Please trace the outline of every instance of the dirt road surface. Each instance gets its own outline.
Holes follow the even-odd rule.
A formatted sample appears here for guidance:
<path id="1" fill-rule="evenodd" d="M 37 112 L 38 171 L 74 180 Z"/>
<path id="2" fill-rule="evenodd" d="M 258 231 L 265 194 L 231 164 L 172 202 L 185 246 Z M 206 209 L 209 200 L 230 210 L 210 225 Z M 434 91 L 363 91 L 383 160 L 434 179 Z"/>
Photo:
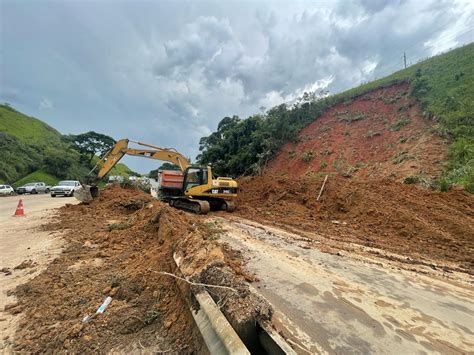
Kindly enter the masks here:
<path id="1" fill-rule="evenodd" d="M 253 284 L 256 292 L 263 296 L 271 303 L 275 310 L 272 322 L 278 332 L 303 353 L 391 353 L 395 354 L 426 353 L 460 354 L 474 351 L 473 331 L 474 310 L 472 280 L 463 283 L 401 269 L 382 260 L 375 262 L 359 258 L 355 259 L 347 253 L 323 253 L 315 247 L 313 240 L 243 219 L 233 220 L 217 218 L 226 232 L 221 236 L 220 241 L 241 252 L 247 260 L 247 269 L 255 274 L 259 281 Z"/>
<path id="2" fill-rule="evenodd" d="M 15 303 L 15 298 L 6 294 L 12 289 L 39 274 L 45 267 L 61 250 L 62 242 L 56 235 L 43 231 L 38 228 L 50 218 L 54 216 L 54 209 L 69 203 L 75 205 L 78 201 L 72 198 L 53 198 L 47 195 L 35 195 L 15 196 L 0 198 L 0 324 L 0 352 L 10 351 L 9 345 L 19 319 L 19 315 L 12 315 L 4 310 L 4 306 Z M 12 217 L 18 204 L 20 197 L 23 201 L 26 217 Z"/>

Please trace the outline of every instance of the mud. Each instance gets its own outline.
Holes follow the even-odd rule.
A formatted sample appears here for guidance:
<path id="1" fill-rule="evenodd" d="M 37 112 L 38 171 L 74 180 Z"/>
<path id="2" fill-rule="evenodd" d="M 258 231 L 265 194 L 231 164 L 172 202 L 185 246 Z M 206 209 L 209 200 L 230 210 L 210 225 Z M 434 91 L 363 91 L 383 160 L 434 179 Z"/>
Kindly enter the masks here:
<path id="1" fill-rule="evenodd" d="M 388 179 L 378 180 L 330 176 L 320 200 L 316 200 L 323 182 L 323 177 L 304 177 L 294 178 L 278 176 L 263 176 L 259 177 L 239 179 L 240 192 L 236 214 L 254 220 L 292 229 L 307 231 L 321 236 L 321 248 L 333 246 L 339 242 L 360 245 L 395 253 L 404 258 L 407 263 L 426 263 L 435 268 L 441 265 L 449 265 L 470 274 L 474 272 L 474 196 L 461 190 L 454 190 L 444 193 L 404 184 Z"/>
<path id="2" fill-rule="evenodd" d="M 203 353 L 207 351 L 185 300 L 191 295 L 183 295 L 176 282 L 183 282 L 161 272 L 178 273 L 173 257 L 174 253 L 182 255 L 183 261 L 184 278 L 218 283 L 225 280 L 203 278 L 203 271 L 213 267 L 215 276 L 223 272 L 233 275 L 233 268 L 226 263 L 239 266 L 221 251 L 213 237 L 215 230 L 202 222 L 199 218 L 171 208 L 143 193 L 114 187 L 103 191 L 100 198 L 89 205 L 85 204 L 64 207 L 59 210 L 59 221 L 44 226 L 45 231 L 63 231 L 65 247 L 61 255 L 50 264 L 44 272 L 14 291 L 18 302 L 9 306 L 8 312 L 24 314 L 11 345 L 15 351 L 28 352 L 124 352 L 139 351 L 160 352 Z M 104 314 L 93 316 L 89 322 L 83 323 L 83 317 L 93 315 L 107 296 L 111 296 L 113 300 Z M 229 297 L 246 301 L 248 297 L 243 285 L 238 293 Z M 238 276 L 233 276 L 232 286 L 237 283 Z"/>
<path id="3" fill-rule="evenodd" d="M 220 219 L 226 231 L 220 241 L 231 245 L 233 249 L 241 251 L 246 261 L 246 267 L 255 273 L 260 280 L 253 284 L 254 291 L 265 298 L 275 308 L 270 326 L 290 344 L 297 353 L 387 353 L 391 354 L 436 352 L 443 353 L 468 353 L 473 349 L 472 332 L 468 329 L 473 320 L 472 281 L 459 283 L 432 275 L 424 275 L 408 270 L 402 270 L 390 261 L 379 260 L 375 263 L 368 259 L 354 258 L 352 254 L 343 255 L 324 253 L 313 247 L 305 248 L 305 237 L 241 218 L 234 221 Z"/>

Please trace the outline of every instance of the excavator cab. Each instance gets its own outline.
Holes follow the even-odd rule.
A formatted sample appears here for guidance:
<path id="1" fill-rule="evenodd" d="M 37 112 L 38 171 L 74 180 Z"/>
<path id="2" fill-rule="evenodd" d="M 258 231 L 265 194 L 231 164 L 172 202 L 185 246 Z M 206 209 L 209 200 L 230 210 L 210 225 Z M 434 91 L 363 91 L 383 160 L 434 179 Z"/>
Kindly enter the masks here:
<path id="1" fill-rule="evenodd" d="M 205 201 L 209 204 L 209 209 L 218 210 L 225 210 L 230 212 L 236 209 L 232 200 L 237 197 L 237 182 L 230 178 L 222 177 L 213 178 L 212 169 L 210 165 L 206 167 L 190 166 L 184 171 L 183 188 L 183 195 L 189 199 Z"/>
<path id="2" fill-rule="evenodd" d="M 202 185 L 208 185 L 208 177 L 207 168 L 199 167 L 193 167 L 195 166 L 187 168 L 184 174 L 183 187 L 183 191 L 189 191 L 191 188 Z"/>

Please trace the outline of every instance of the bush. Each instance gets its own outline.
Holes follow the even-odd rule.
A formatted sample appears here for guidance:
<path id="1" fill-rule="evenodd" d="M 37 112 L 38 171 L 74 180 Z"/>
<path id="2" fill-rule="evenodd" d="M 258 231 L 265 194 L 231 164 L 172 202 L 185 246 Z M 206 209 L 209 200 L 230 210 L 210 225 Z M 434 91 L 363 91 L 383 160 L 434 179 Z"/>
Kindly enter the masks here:
<path id="1" fill-rule="evenodd" d="M 404 161 L 412 158 L 412 156 L 407 153 L 409 152 L 405 151 L 400 151 L 402 152 L 397 153 L 394 158 L 393 160 L 393 164 L 399 164 Z"/>
<path id="2" fill-rule="evenodd" d="M 413 176 L 409 176 L 407 177 L 402 181 L 406 184 L 416 184 L 420 182 L 420 180 L 419 176 L 415 176 L 417 175 Z"/>
<path id="3" fill-rule="evenodd" d="M 339 116 L 338 120 L 341 122 L 351 123 L 357 121 L 362 120 L 366 118 L 366 115 L 362 112 L 355 112 L 353 113 L 346 111 Z"/>
<path id="4" fill-rule="evenodd" d="M 442 192 L 446 192 L 450 190 L 451 186 L 450 182 L 446 179 L 445 178 L 441 178 L 435 182 L 435 188 Z"/>
<path id="5" fill-rule="evenodd" d="M 403 127 L 411 123 L 411 120 L 407 118 L 402 118 L 404 119 L 400 119 L 390 126 L 390 130 L 393 131 L 398 131 Z"/>
<path id="6" fill-rule="evenodd" d="M 468 192 L 474 194 L 474 174 L 468 178 L 464 184 L 464 190 Z"/>
<path id="7" fill-rule="evenodd" d="M 307 162 L 314 158 L 314 153 L 311 149 L 310 151 L 304 152 L 301 157 L 303 161 Z"/>

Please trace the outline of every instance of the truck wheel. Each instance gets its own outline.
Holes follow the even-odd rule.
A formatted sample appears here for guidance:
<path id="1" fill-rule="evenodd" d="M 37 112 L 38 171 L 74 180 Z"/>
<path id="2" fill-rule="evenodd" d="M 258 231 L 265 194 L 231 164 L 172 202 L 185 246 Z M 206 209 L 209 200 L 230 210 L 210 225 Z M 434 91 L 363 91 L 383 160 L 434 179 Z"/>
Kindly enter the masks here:
<path id="1" fill-rule="evenodd" d="M 50 191 L 50 189 L 48 187 L 45 191 L 45 193 L 49 193 Z"/>
<path id="2" fill-rule="evenodd" d="M 57 196 L 55 194 L 51 194 L 52 199 L 53 198 Z"/>
<path id="3" fill-rule="evenodd" d="M 37 192 L 34 188 L 33 190 L 31 190 L 30 194 L 37 194 Z"/>

